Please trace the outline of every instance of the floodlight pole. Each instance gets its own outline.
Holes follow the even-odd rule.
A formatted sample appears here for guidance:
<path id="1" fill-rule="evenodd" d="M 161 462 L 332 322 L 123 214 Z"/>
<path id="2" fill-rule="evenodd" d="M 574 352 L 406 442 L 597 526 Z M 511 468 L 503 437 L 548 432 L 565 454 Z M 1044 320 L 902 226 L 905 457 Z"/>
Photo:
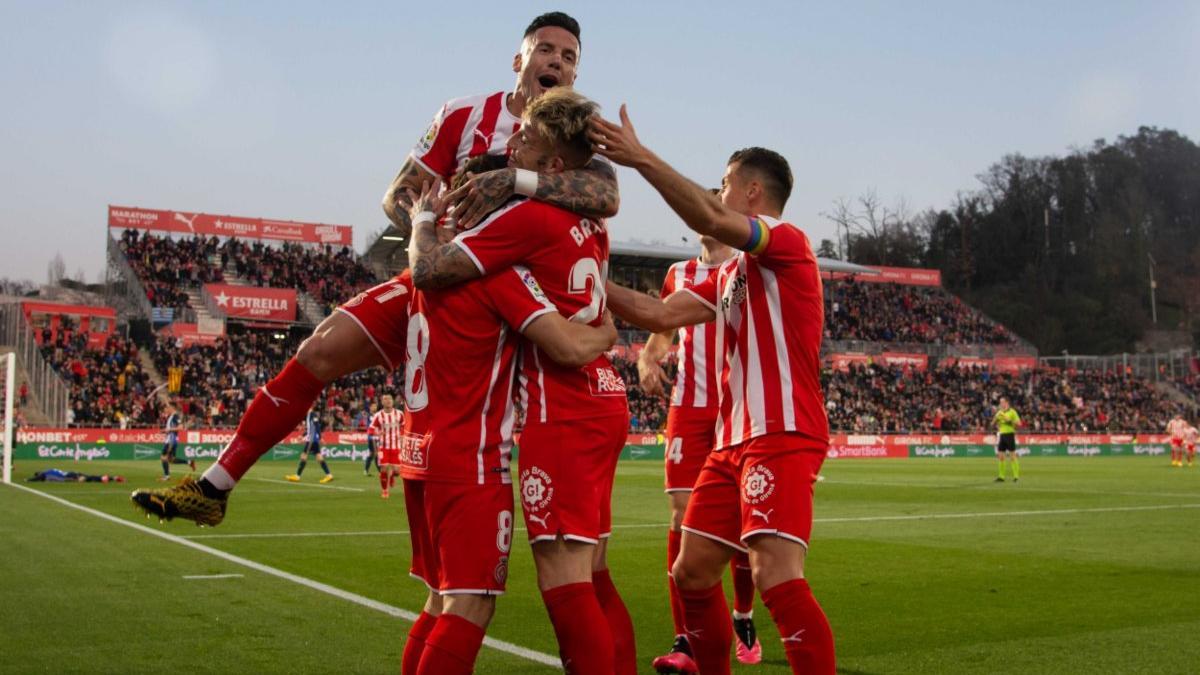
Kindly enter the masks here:
<path id="1" fill-rule="evenodd" d="M 5 389 L 3 441 L 3 462 L 2 481 L 6 484 L 11 484 L 11 473 L 13 445 L 14 401 L 16 397 L 14 388 L 15 378 L 16 352 L 7 354 L 5 378 Z"/>

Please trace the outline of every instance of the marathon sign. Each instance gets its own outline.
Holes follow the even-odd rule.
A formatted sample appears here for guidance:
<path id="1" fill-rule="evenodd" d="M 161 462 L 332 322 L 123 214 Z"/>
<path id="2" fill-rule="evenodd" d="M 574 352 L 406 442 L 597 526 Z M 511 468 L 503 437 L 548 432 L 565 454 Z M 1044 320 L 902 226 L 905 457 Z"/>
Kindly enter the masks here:
<path id="1" fill-rule="evenodd" d="M 205 284 L 203 288 L 205 294 L 211 297 L 217 310 L 229 317 L 272 321 L 291 322 L 296 320 L 297 310 L 297 291 L 293 289 L 264 288 L 223 284 Z"/>
<path id="2" fill-rule="evenodd" d="M 108 227 L 122 229 L 135 229 L 205 236 L 231 237 L 262 240 L 348 246 L 352 244 L 352 226 L 332 225 L 198 213 L 116 206 L 109 205 Z"/>

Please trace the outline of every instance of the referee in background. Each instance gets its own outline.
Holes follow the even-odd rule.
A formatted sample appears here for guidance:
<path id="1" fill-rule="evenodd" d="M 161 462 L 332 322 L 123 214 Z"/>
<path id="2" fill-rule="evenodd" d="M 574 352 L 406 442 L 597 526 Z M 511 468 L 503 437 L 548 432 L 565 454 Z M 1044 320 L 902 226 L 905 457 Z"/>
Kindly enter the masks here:
<path id="1" fill-rule="evenodd" d="M 998 466 L 998 475 L 994 482 L 1005 482 L 1005 459 L 1011 465 L 1012 479 L 1015 484 L 1019 479 L 1019 463 L 1016 451 L 1015 432 L 1016 427 L 1022 424 L 1018 413 L 1011 407 L 1008 397 L 1002 397 L 997 410 L 993 418 L 993 422 L 996 426 L 998 434 L 997 454 Z"/>

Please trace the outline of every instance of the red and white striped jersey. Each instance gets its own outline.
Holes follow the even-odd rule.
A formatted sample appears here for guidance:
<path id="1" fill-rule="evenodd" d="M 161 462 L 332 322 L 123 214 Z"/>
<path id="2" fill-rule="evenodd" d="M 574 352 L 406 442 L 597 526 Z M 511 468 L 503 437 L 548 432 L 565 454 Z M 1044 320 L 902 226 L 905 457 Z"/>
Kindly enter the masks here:
<path id="1" fill-rule="evenodd" d="M 416 292 L 410 306 L 405 367 L 405 426 L 400 448 L 401 476 L 410 479 L 478 484 L 511 483 L 510 465 L 515 419 L 513 400 L 516 356 L 521 332 L 537 317 L 555 310 L 527 270 L 505 269 L 499 273 L 442 290 Z"/>
<path id="2" fill-rule="evenodd" d="M 717 385 L 720 356 L 716 349 L 717 323 L 713 322 L 678 328 L 677 363 L 678 367 L 670 402 L 670 406 L 694 407 L 701 408 L 718 406 L 719 392 Z M 665 298 L 676 291 L 698 285 L 710 276 L 715 275 L 721 264 L 704 264 L 698 258 L 673 264 L 668 270 L 661 292 L 661 297 Z"/>
<path id="3" fill-rule="evenodd" d="M 372 415 L 368 429 L 368 433 L 377 439 L 377 449 L 399 449 L 401 445 L 401 440 L 403 429 L 403 411 L 396 408 L 389 410 L 381 409 Z"/>
<path id="4" fill-rule="evenodd" d="M 466 160 L 475 156 L 487 154 L 503 155 L 507 153 L 507 141 L 520 126 L 520 119 L 510 113 L 506 104 L 508 92 L 500 92 L 454 99 L 446 103 L 435 116 L 428 130 L 412 150 L 411 157 L 426 170 L 448 180 Z"/>
<path id="5" fill-rule="evenodd" d="M 1182 419 L 1178 418 L 1173 418 L 1168 423 L 1166 429 L 1168 434 L 1173 438 L 1182 439 L 1185 435 L 1188 427 L 1188 423 Z"/>
<path id="6" fill-rule="evenodd" d="M 593 221 L 552 205 L 532 200 L 516 200 L 499 209 L 474 229 L 461 233 L 455 240 L 484 274 L 516 264 L 527 266 L 558 311 L 571 320 L 596 326 L 601 323 L 606 301 L 605 284 L 607 277 L 609 250 L 608 234 L 602 221 Z M 534 345 L 528 343 L 522 354 L 519 396 L 526 414 L 526 423 L 553 422 L 626 414 L 628 409 L 625 383 L 606 356 L 602 355 L 582 368 L 569 368 L 556 363 Z"/>
<path id="7" fill-rule="evenodd" d="M 716 425 L 717 448 L 729 447 L 766 434 L 794 431 L 815 447 L 825 448 L 830 440 L 820 380 L 819 355 L 823 329 L 823 292 L 816 259 L 806 235 L 794 225 L 765 217 L 759 217 L 771 230 L 766 248 L 756 256 L 742 252 L 721 266 L 717 274 L 683 292 L 691 293 L 717 312 L 716 349 L 725 355 L 721 376 L 720 411 Z"/>

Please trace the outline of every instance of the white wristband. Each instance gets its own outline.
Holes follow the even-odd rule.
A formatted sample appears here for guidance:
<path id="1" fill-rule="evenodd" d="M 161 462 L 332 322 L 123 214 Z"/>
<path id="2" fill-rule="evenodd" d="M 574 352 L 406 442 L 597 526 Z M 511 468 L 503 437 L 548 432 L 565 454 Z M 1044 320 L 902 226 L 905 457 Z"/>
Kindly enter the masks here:
<path id="1" fill-rule="evenodd" d="M 423 211 L 418 213 L 412 222 L 412 226 L 415 226 L 426 223 L 432 223 L 436 222 L 437 218 L 436 214 L 431 211 Z"/>
<path id="2" fill-rule="evenodd" d="M 514 191 L 517 194 L 529 197 L 535 196 L 538 185 L 538 174 L 533 171 L 516 168 Z"/>

